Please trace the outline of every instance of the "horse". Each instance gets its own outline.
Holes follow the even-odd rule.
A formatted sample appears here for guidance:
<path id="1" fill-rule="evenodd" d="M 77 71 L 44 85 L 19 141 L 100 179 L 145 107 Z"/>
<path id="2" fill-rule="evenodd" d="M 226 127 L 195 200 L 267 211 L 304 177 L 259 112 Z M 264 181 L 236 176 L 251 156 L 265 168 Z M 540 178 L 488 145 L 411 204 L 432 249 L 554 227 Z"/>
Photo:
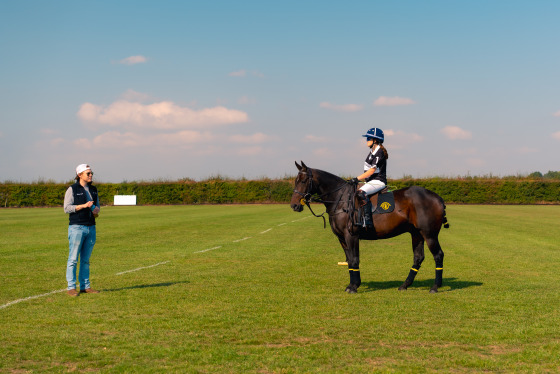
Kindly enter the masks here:
<path id="1" fill-rule="evenodd" d="M 399 288 L 402 292 L 411 286 L 424 259 L 424 245 L 425 241 L 435 260 L 435 282 L 429 293 L 437 293 L 442 284 L 444 253 L 439 243 L 438 236 L 442 226 L 448 228 L 444 200 L 434 192 L 418 186 L 407 187 L 393 191 L 395 203 L 394 209 L 391 213 L 373 214 L 373 229 L 367 229 L 355 224 L 357 213 L 356 185 L 328 172 L 307 167 L 301 160 L 301 165 L 295 162 L 299 171 L 295 181 L 294 191 L 291 200 L 291 208 L 296 212 L 301 212 L 305 205 L 317 216 L 308 204 L 312 201 L 323 202 L 327 211 L 322 214 L 328 213 L 330 226 L 345 252 L 349 270 L 350 282 L 345 291 L 349 293 L 356 293 L 361 281 L 359 266 L 359 239 L 374 240 L 391 238 L 409 232 L 412 238 L 413 264 L 406 279 Z"/>

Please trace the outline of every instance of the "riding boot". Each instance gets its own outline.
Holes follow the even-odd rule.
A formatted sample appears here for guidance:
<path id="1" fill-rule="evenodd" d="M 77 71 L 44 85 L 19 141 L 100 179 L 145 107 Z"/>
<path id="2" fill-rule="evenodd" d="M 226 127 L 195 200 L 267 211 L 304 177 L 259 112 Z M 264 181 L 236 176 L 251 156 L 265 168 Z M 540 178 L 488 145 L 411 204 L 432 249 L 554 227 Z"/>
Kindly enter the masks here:
<path id="1" fill-rule="evenodd" d="M 357 195 L 358 198 L 362 207 L 363 207 L 364 224 L 363 226 L 367 228 L 373 228 L 372 213 L 372 206 L 371 202 L 369 198 L 365 192 L 360 190 Z"/>

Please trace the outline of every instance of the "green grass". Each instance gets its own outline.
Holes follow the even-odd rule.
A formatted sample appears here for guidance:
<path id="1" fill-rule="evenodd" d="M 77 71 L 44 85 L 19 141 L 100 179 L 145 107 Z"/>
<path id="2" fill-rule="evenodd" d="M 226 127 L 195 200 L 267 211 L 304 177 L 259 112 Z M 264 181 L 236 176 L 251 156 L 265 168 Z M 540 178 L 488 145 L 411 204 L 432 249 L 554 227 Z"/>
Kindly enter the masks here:
<path id="1" fill-rule="evenodd" d="M 558 280 L 560 206 L 447 206 L 451 228 L 439 236 L 445 253 L 443 286 L 438 294 L 429 294 L 434 275 L 434 262 L 429 251 L 414 284 L 405 292 L 398 291 L 413 261 L 409 234 L 380 242 L 361 242 L 361 272 L 363 284 L 355 296 L 343 292 L 349 280 L 347 268 L 336 265 L 345 257 L 334 235 L 307 211 L 297 215 L 286 205 L 105 207 L 98 221 L 98 239 L 91 261 L 92 286 L 104 292 L 72 298 L 61 292 L 5 305 L 32 296 L 66 288 L 67 218 L 61 208 L 0 209 L 0 373 L 57 372 L 320 373 L 529 372 L 557 372 L 560 353 L 560 286 Z"/>

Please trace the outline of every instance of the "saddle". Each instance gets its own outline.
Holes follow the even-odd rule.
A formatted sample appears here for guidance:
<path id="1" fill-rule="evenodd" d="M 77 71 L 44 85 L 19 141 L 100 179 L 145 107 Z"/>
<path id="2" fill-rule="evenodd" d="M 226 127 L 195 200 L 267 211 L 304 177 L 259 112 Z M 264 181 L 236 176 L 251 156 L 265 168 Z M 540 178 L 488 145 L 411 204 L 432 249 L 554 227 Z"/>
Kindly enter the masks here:
<path id="1" fill-rule="evenodd" d="M 383 190 L 370 196 L 370 200 L 372 205 L 372 207 L 376 207 L 371 214 L 379 214 L 390 213 L 394 211 L 395 203 L 393 192 L 388 192 L 388 187 L 385 187 Z"/>
<path id="2" fill-rule="evenodd" d="M 371 214 L 372 215 L 371 220 L 373 219 L 373 215 L 377 214 L 381 214 L 390 213 L 394 211 L 395 203 L 394 196 L 393 192 L 388 192 L 388 186 L 382 190 L 374 194 L 369 197 L 369 203 L 358 207 L 358 222 L 355 222 L 354 225 L 359 226 L 366 227 L 366 215 Z"/>

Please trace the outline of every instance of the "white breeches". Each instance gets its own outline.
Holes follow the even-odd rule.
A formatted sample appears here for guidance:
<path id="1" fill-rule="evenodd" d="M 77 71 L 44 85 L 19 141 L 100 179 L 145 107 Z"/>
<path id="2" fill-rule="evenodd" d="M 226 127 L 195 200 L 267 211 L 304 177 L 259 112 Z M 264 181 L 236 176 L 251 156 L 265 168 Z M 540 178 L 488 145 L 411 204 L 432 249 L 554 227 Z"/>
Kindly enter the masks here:
<path id="1" fill-rule="evenodd" d="M 368 182 L 361 187 L 360 190 L 364 191 L 368 196 L 380 191 L 386 187 L 385 183 L 381 181 L 377 180 L 373 180 L 369 182 Z"/>

